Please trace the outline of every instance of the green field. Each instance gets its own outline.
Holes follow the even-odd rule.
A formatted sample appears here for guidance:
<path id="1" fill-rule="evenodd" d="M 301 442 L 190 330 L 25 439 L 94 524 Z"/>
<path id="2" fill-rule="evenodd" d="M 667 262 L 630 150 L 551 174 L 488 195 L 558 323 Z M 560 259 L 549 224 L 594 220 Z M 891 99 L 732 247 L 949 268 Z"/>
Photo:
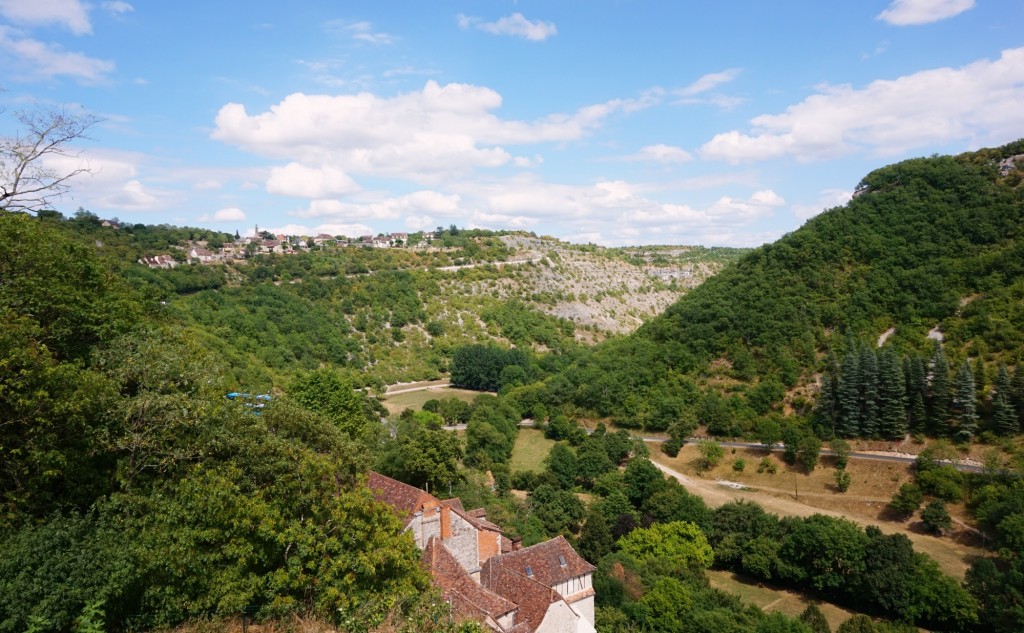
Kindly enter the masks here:
<path id="1" fill-rule="evenodd" d="M 543 431 L 527 428 L 520 428 L 509 464 L 511 472 L 520 471 L 531 471 L 538 472 L 544 469 L 543 461 L 556 441 L 545 439 Z"/>
<path id="2" fill-rule="evenodd" d="M 777 588 L 742 577 L 729 571 L 715 570 L 707 570 L 707 575 L 712 586 L 738 596 L 746 603 L 756 605 L 766 611 L 778 611 L 793 617 L 799 616 L 811 601 L 803 594 L 785 589 Z M 815 600 L 828 621 L 833 632 L 854 613 L 827 602 Z"/>
<path id="3" fill-rule="evenodd" d="M 482 392 L 446 387 L 439 387 L 383 396 L 383 403 L 390 413 L 399 413 L 405 409 L 420 410 L 425 402 L 432 399 L 442 399 L 450 397 L 456 397 L 469 403 Z"/>

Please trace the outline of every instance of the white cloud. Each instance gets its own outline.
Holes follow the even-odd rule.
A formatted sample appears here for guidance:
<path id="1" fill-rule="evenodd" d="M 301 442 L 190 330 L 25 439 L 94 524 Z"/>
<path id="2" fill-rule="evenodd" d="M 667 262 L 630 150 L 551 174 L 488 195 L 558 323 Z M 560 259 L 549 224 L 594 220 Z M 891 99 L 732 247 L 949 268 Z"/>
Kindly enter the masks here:
<path id="1" fill-rule="evenodd" d="M 375 230 L 367 225 L 359 223 L 347 223 L 345 224 L 321 224 L 316 227 L 315 233 L 308 233 L 311 235 L 322 233 L 333 235 L 340 235 L 348 237 L 358 237 L 364 235 L 372 235 L 377 234 Z"/>
<path id="2" fill-rule="evenodd" d="M 918 25 L 932 23 L 953 17 L 973 8 L 975 4 L 975 0 L 893 0 L 892 4 L 875 18 L 897 26 Z"/>
<path id="3" fill-rule="evenodd" d="M 197 221 L 206 222 L 213 222 L 218 223 L 238 221 L 242 221 L 246 220 L 246 214 L 239 207 L 228 207 L 216 211 L 212 216 L 204 215 L 199 217 Z"/>
<path id="4" fill-rule="evenodd" d="M 716 135 L 701 147 L 700 153 L 703 158 L 726 160 L 735 163 L 791 156 L 804 161 L 827 159 L 866 149 L 881 155 L 891 155 L 917 148 L 956 141 L 969 141 L 973 144 L 999 143 L 1018 136 L 1024 127 L 1024 111 L 1019 107 L 1024 101 L 1024 48 L 1004 50 L 997 61 L 981 60 L 958 69 L 944 68 L 923 71 L 891 80 L 877 80 L 860 90 L 848 85 L 819 87 L 819 92 L 779 114 L 758 116 L 752 120 L 753 130 L 749 134 L 734 130 Z"/>
<path id="5" fill-rule="evenodd" d="M 826 189 L 821 191 L 815 203 L 811 204 L 793 204 L 792 209 L 793 215 L 800 220 L 806 220 L 817 215 L 825 210 L 844 205 L 849 202 L 852 197 L 852 191 L 835 188 L 833 189 Z"/>
<path id="6" fill-rule="evenodd" d="M 692 160 L 692 156 L 687 152 L 680 148 L 663 144 L 656 144 L 643 147 L 636 153 L 631 155 L 625 156 L 622 160 L 633 161 L 641 161 L 661 163 L 680 163 Z"/>
<path id="7" fill-rule="evenodd" d="M 102 3 L 102 7 L 109 12 L 115 15 L 120 15 L 132 12 L 134 11 L 134 6 L 126 2 L 119 0 L 107 1 Z"/>
<path id="8" fill-rule="evenodd" d="M 366 21 L 352 22 L 341 20 L 332 20 L 325 25 L 328 30 L 345 34 L 357 41 L 363 42 L 376 45 L 387 45 L 394 43 L 394 37 L 387 33 L 374 30 L 372 23 Z"/>
<path id="9" fill-rule="evenodd" d="M 499 19 L 493 22 L 484 22 L 479 18 L 459 14 L 456 19 L 460 27 L 464 29 L 474 28 L 495 35 L 504 35 L 520 37 L 533 41 L 542 41 L 557 34 L 557 26 L 552 22 L 547 22 L 540 20 L 531 21 L 522 14 L 517 12 Z"/>
<path id="10" fill-rule="evenodd" d="M 502 96 L 489 88 L 466 84 L 441 84 L 428 80 L 422 90 L 382 98 L 367 92 L 340 96 L 292 94 L 263 114 L 249 115 L 242 104 L 230 103 L 220 109 L 212 137 L 266 157 L 287 159 L 313 169 L 328 165 L 348 173 L 402 178 L 423 183 L 433 183 L 478 168 L 496 168 L 507 164 L 514 159 L 503 145 L 569 141 L 583 137 L 616 113 L 630 113 L 655 104 L 661 95 L 654 90 L 636 99 L 618 99 L 582 108 L 573 114 L 554 114 L 532 122 L 502 119 L 493 112 L 502 106 Z"/>
<path id="11" fill-rule="evenodd" d="M 330 218 L 341 223 L 359 219 L 394 220 L 408 215 L 425 214 L 447 217 L 463 217 L 469 212 L 460 206 L 461 198 L 456 194 L 449 194 L 428 190 L 423 190 L 408 194 L 376 200 L 342 202 L 337 200 L 327 199 L 313 200 L 307 208 L 293 213 L 296 217 L 307 218 Z"/>
<path id="12" fill-rule="evenodd" d="M 354 181 L 342 170 L 329 166 L 318 168 L 310 168 L 294 162 L 282 167 L 276 167 L 272 169 L 266 185 L 267 192 L 284 195 L 313 198 L 324 198 L 351 194 L 360 190 L 359 185 Z"/>
<path id="13" fill-rule="evenodd" d="M 221 189 L 223 185 L 220 181 L 213 179 L 208 179 L 195 183 L 194 187 L 199 190 L 207 191 L 208 190 L 214 190 Z"/>
<path id="14" fill-rule="evenodd" d="M 727 69 L 727 70 L 715 73 L 706 74 L 688 86 L 678 91 L 678 96 L 688 97 L 705 92 L 717 87 L 722 84 L 730 82 L 736 78 L 741 70 L 738 69 Z"/>
<path id="15" fill-rule="evenodd" d="M 65 27 L 76 35 L 84 35 L 92 32 L 87 5 L 79 0 L 0 0 L 0 14 L 12 22 L 34 26 L 57 24 Z"/>
<path id="16" fill-rule="evenodd" d="M 11 58 L 11 66 L 7 72 L 14 74 L 24 81 L 47 79 L 57 76 L 69 76 L 88 83 L 97 83 L 105 80 L 107 75 L 114 70 L 115 64 L 110 61 L 93 58 L 79 52 L 67 52 L 61 46 L 26 37 L 14 29 L 0 24 L 0 60 L 5 54 Z"/>
<path id="17" fill-rule="evenodd" d="M 132 211 L 145 211 L 165 207 L 169 202 L 167 192 L 158 191 L 148 188 L 138 180 L 130 180 L 118 189 L 101 196 L 92 203 L 101 207 Z"/>

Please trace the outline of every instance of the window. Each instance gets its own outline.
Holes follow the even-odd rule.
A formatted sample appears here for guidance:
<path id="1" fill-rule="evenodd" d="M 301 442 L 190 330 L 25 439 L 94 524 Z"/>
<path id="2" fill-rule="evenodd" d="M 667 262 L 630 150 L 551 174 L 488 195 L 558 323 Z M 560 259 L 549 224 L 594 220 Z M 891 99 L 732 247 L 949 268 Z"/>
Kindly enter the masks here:
<path id="1" fill-rule="evenodd" d="M 534 573 L 532 567 L 530 566 L 526 566 L 525 568 L 525 572 L 528 577 L 533 577 Z"/>
<path id="2" fill-rule="evenodd" d="M 562 567 L 566 567 L 567 565 L 566 559 L 563 555 L 559 554 L 558 556 L 559 564 Z"/>

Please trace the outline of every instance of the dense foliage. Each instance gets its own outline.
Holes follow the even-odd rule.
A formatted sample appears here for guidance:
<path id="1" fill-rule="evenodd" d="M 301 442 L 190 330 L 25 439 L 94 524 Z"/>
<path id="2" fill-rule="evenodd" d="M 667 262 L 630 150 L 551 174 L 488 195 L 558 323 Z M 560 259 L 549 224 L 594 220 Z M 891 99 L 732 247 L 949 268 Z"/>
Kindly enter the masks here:
<path id="1" fill-rule="evenodd" d="M 67 630 L 82 617 L 98 627 L 174 625 L 190 618 L 234 616 L 247 606 L 259 617 L 305 614 L 332 617 L 341 609 L 372 625 L 396 610 L 420 603 L 428 584 L 415 548 L 389 509 L 375 502 L 361 481 L 380 427 L 378 410 L 329 370 L 299 376 L 292 386 L 294 397 L 279 397 L 257 411 L 223 397 L 235 384 L 201 336 L 171 320 L 146 291 L 122 282 L 116 262 L 103 259 L 54 220 L 0 212 L 0 432 L 0 631 Z"/>
<path id="2" fill-rule="evenodd" d="M 628 425 L 663 431 L 675 419 L 695 418 L 710 427 L 724 416 L 733 421 L 715 434 L 752 432 L 756 421 L 787 406 L 800 415 L 810 412 L 807 385 L 813 393 L 827 353 L 836 349 L 829 375 L 843 383 L 833 394 L 823 427 L 846 436 L 893 437 L 912 427 L 970 438 L 978 428 L 993 428 L 994 392 L 983 392 L 984 400 L 964 400 L 969 376 L 960 369 L 970 360 L 970 373 L 995 375 L 1000 362 L 1013 365 L 1024 352 L 1021 290 L 1024 286 L 1024 240 L 1019 239 L 1024 213 L 1024 187 L 997 172 L 997 160 L 1024 150 L 1024 140 L 999 149 L 961 156 L 914 159 L 871 172 L 847 206 L 822 212 L 798 230 L 752 252 L 693 291 L 627 339 L 609 342 L 546 383 L 542 397 L 548 407 L 569 403 Z M 922 403 L 914 399 L 922 389 L 919 371 L 909 386 L 903 364 L 916 353 L 931 358 L 933 343 L 925 335 L 937 325 L 942 331 L 949 372 L 931 380 L 950 380 L 937 399 Z M 889 328 L 895 329 L 882 352 L 874 352 L 874 341 Z M 918 418 L 925 403 L 942 417 L 928 424 Z M 1000 428 L 1014 430 L 1004 418 Z"/>

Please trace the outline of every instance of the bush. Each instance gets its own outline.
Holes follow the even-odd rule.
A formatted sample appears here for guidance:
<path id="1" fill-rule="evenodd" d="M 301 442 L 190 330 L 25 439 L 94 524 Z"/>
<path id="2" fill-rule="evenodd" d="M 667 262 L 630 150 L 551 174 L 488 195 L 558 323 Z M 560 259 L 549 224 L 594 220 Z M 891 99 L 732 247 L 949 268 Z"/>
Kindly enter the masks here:
<path id="1" fill-rule="evenodd" d="M 904 518 L 910 517 L 920 506 L 923 501 L 923 495 L 920 488 L 916 485 L 911 483 L 904 483 L 894 496 L 889 505 L 890 508 L 898 515 Z"/>
<path id="2" fill-rule="evenodd" d="M 738 472 L 742 472 L 745 468 L 745 461 L 743 458 L 739 458 L 734 461 L 732 466 L 733 470 Z"/>
<path id="3" fill-rule="evenodd" d="M 847 492 L 852 482 L 852 476 L 844 469 L 837 469 L 834 474 L 836 487 L 842 493 Z"/>
<path id="4" fill-rule="evenodd" d="M 677 438 L 673 438 L 666 441 L 661 444 L 661 449 L 663 453 L 673 458 L 677 457 L 682 445 L 682 444 Z"/>
<path id="5" fill-rule="evenodd" d="M 770 474 L 776 474 L 777 470 L 777 466 L 775 462 L 771 458 L 766 456 L 759 462 L 757 473 L 763 473 L 767 471 Z"/>

